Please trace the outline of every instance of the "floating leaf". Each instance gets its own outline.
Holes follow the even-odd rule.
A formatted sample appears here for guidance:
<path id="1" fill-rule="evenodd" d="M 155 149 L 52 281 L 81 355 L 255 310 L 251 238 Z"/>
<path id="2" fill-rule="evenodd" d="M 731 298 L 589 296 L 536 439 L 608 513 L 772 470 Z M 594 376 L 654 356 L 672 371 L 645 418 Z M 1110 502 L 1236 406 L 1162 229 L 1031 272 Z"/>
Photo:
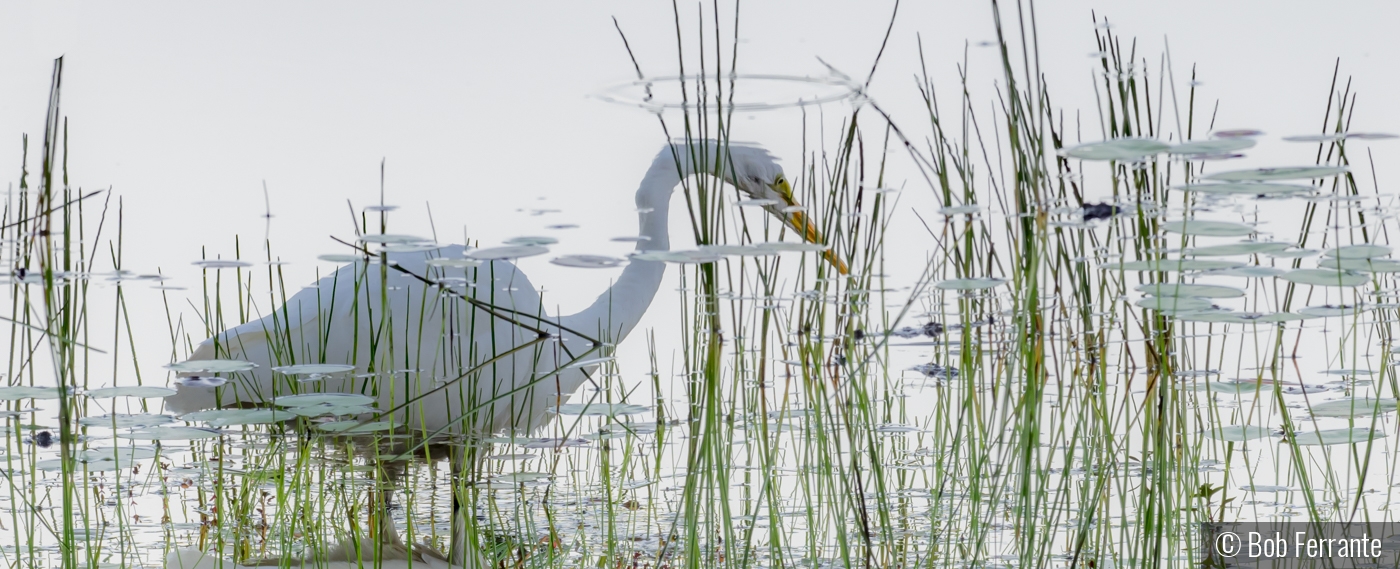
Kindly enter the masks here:
<path id="1" fill-rule="evenodd" d="M 1130 161 L 1165 152 L 1170 149 L 1171 145 L 1153 139 L 1143 138 L 1122 138 L 1113 140 L 1084 144 L 1067 149 L 1062 152 L 1065 156 L 1082 160 L 1109 161 L 1107 160 Z"/>
<path id="2" fill-rule="evenodd" d="M 389 234 L 366 234 L 358 237 L 357 240 L 362 243 L 387 245 L 394 244 L 419 243 L 427 241 L 427 239 L 411 235 Z"/>
<path id="3" fill-rule="evenodd" d="M 258 366 L 251 362 L 236 360 L 210 359 L 212 360 L 191 360 L 170 364 L 164 367 L 170 370 L 178 372 L 197 372 L 220 373 L 229 373 L 247 371 Z"/>
<path id="4" fill-rule="evenodd" d="M 364 423 L 362 424 L 357 421 L 340 421 L 336 422 L 321 423 L 315 426 L 318 430 L 341 434 L 358 434 L 388 431 L 392 430 L 396 428 L 396 424 L 389 421 L 379 421 Z"/>
<path id="5" fill-rule="evenodd" d="M 117 387 L 111 387 L 94 389 L 86 393 L 87 397 L 98 398 L 124 397 L 155 398 L 164 397 L 176 394 L 176 390 L 164 387 L 148 386 L 119 386 Z"/>
<path id="6" fill-rule="evenodd" d="M 120 433 L 115 436 L 123 439 L 168 441 L 173 440 L 195 440 L 221 437 L 222 432 L 215 429 L 209 429 L 181 426 L 160 426 L 140 429 L 126 433 Z"/>
<path id="7" fill-rule="evenodd" d="M 191 263 L 204 269 L 217 270 L 222 269 L 251 267 L 252 263 L 244 261 L 234 260 L 212 259 L 197 261 Z"/>
<path id="8" fill-rule="evenodd" d="M 830 246 L 818 243 L 794 242 L 767 242 L 754 244 L 754 247 L 763 250 L 785 252 L 823 252 L 829 250 Z"/>
<path id="9" fill-rule="evenodd" d="M 1264 253 L 1268 256 L 1275 258 L 1300 258 L 1312 256 L 1318 253 L 1316 250 L 1308 249 L 1290 249 L 1288 250 Z"/>
<path id="10" fill-rule="evenodd" d="M 701 252 L 717 255 L 730 256 L 770 256 L 777 255 L 781 252 L 779 250 L 762 248 L 752 245 L 707 245 L 700 248 Z"/>
<path id="11" fill-rule="evenodd" d="M 368 413 L 374 413 L 376 409 L 366 406 L 355 405 L 347 406 L 323 404 L 321 405 L 288 407 L 287 411 L 298 416 L 305 417 L 336 416 L 350 416 Z"/>
<path id="12" fill-rule="evenodd" d="M 1189 184 L 1171 187 L 1175 190 L 1217 195 L 1277 196 L 1293 194 L 1310 193 L 1316 190 L 1312 186 L 1251 182 L 1238 182 L 1234 183 L 1223 182 L 1219 183 Z"/>
<path id="13" fill-rule="evenodd" d="M 946 216 L 972 214 L 979 213 L 982 209 L 981 205 L 973 204 L 968 205 L 950 206 L 939 209 L 939 213 Z"/>
<path id="14" fill-rule="evenodd" d="M 1320 166 L 1304 166 L 1302 167 L 1289 167 L 1265 168 L 1220 172 L 1204 176 L 1201 179 L 1227 181 L 1266 181 L 1331 178 L 1348 172 L 1348 168 L 1342 167 Z"/>
<path id="15" fill-rule="evenodd" d="M 275 405 L 286 407 L 304 407 L 321 405 L 340 406 L 372 406 L 377 400 L 366 395 L 346 393 L 311 393 L 313 394 L 290 395 L 277 397 L 272 401 Z"/>
<path id="16" fill-rule="evenodd" d="M 1209 285 L 1174 283 L 1150 283 L 1136 286 L 1137 291 L 1160 297 L 1175 296 L 1211 298 L 1231 298 L 1244 296 L 1244 291 L 1236 288 L 1217 285 Z"/>
<path id="17" fill-rule="evenodd" d="M 1378 245 L 1363 244 L 1338 247 L 1328 250 L 1323 253 L 1324 256 L 1338 259 L 1369 259 L 1388 256 L 1393 251 L 1390 247 Z"/>
<path id="18" fill-rule="evenodd" d="M 1222 270 L 1212 272 L 1211 275 L 1240 277 L 1251 278 L 1267 278 L 1279 276 L 1285 272 L 1284 270 L 1272 267 L 1260 266 L 1247 266 Z"/>
<path id="19" fill-rule="evenodd" d="M 468 258 L 479 260 L 500 260 L 535 256 L 547 253 L 549 249 L 536 245 L 509 245 L 507 246 L 495 247 L 471 250 L 465 254 Z"/>
<path id="20" fill-rule="evenodd" d="M 1238 243 L 1198 247 L 1186 250 L 1181 253 L 1186 256 L 1224 256 L 1246 254 L 1254 254 L 1283 251 L 1291 247 L 1291 244 L 1274 242 L 1244 242 Z"/>
<path id="21" fill-rule="evenodd" d="M 1301 446 L 1315 446 L 1324 445 L 1365 443 L 1376 439 L 1385 438 L 1387 434 L 1377 431 L 1373 431 L 1369 428 L 1358 427 L 1354 428 L 1348 428 L 1324 430 L 1313 432 L 1295 432 L 1295 442 Z"/>
<path id="22" fill-rule="evenodd" d="M 473 259 L 436 258 L 427 260 L 426 264 L 430 266 L 445 268 L 469 268 L 481 266 L 482 261 Z"/>
<path id="23" fill-rule="evenodd" d="M 1395 273 L 1400 272 L 1400 261 L 1391 259 L 1337 259 L 1330 258 L 1318 260 L 1318 267 L 1324 269 L 1359 271 L 1371 273 Z"/>
<path id="24" fill-rule="evenodd" d="M 979 290 L 992 288 L 1008 282 L 1004 279 L 994 278 L 969 278 L 967 279 L 954 279 L 941 281 L 935 284 L 935 288 L 946 290 Z"/>
<path id="25" fill-rule="evenodd" d="M 186 421 L 201 421 L 216 427 L 261 424 L 268 424 L 294 419 L 295 415 L 283 410 L 261 409 L 216 409 L 189 413 L 181 416 L 180 419 Z"/>
<path id="26" fill-rule="evenodd" d="M 135 427 L 151 427 L 175 422 L 175 418 L 168 415 L 158 414 L 114 414 L 84 417 L 79 420 L 79 424 L 92 427 L 130 428 Z"/>
<path id="27" fill-rule="evenodd" d="M 592 403 L 590 404 L 566 404 L 556 407 L 551 407 L 550 410 L 561 415 L 608 416 L 625 416 L 647 413 L 650 409 L 646 406 L 633 404 L 620 404 Z"/>
<path id="28" fill-rule="evenodd" d="M 47 400 L 59 398 L 59 390 L 55 387 L 8 386 L 10 387 L 0 387 L 0 400 L 7 401 L 26 399 Z"/>
<path id="29" fill-rule="evenodd" d="M 1331 269 L 1296 269 L 1283 274 L 1278 277 L 1294 283 L 1321 286 L 1353 287 L 1365 285 L 1371 281 L 1370 277 Z"/>
<path id="30" fill-rule="evenodd" d="M 1353 417 L 1362 417 L 1393 412 L 1397 410 L 1397 401 L 1393 399 L 1348 398 L 1313 404 L 1310 409 L 1313 416 L 1320 417 L 1334 417 L 1338 418 Z"/>
<path id="31" fill-rule="evenodd" d="M 366 258 L 362 255 L 340 254 L 324 254 L 317 257 L 318 260 L 337 263 L 351 263 L 364 260 Z"/>
<path id="32" fill-rule="evenodd" d="M 1300 314 L 1318 317 L 1341 316 L 1349 316 L 1356 315 L 1373 310 L 1374 306 L 1362 305 L 1325 305 L 1306 307 L 1298 311 Z"/>
<path id="33" fill-rule="evenodd" d="M 355 370 L 357 366 L 346 364 L 297 364 L 286 366 L 274 367 L 272 371 L 287 375 L 333 374 L 347 372 Z"/>
<path id="34" fill-rule="evenodd" d="M 701 251 L 649 251 L 632 255 L 631 259 L 645 261 L 657 261 L 688 264 L 697 264 L 712 263 L 721 260 L 724 256 Z"/>
<path id="35" fill-rule="evenodd" d="M 503 244 L 515 246 L 537 246 L 550 245 L 558 243 L 558 239 L 546 236 L 521 236 L 506 240 Z"/>
<path id="36" fill-rule="evenodd" d="M 1248 225 L 1233 222 L 1198 220 L 1185 220 L 1169 221 L 1162 224 L 1162 228 L 1167 232 L 1199 236 L 1243 236 L 1255 233 L 1257 229 Z"/>
<path id="37" fill-rule="evenodd" d="M 557 265 L 576 268 L 609 268 L 616 267 L 624 263 L 624 259 L 612 257 L 595 255 L 567 255 L 553 258 L 550 262 Z"/>
<path id="38" fill-rule="evenodd" d="M 1221 138 L 1182 143 L 1168 148 L 1167 152 L 1171 154 L 1216 154 L 1232 152 L 1247 149 L 1256 145 L 1256 141 L 1243 137 Z"/>
<path id="39" fill-rule="evenodd" d="M 1212 133 L 1212 137 L 1223 138 L 1231 138 L 1262 136 L 1265 132 L 1255 129 L 1229 129 L 1227 130 L 1222 130 Z"/>
<path id="40" fill-rule="evenodd" d="M 1234 268 L 1242 266 L 1240 262 L 1189 259 L 1157 259 L 1153 260 L 1147 260 L 1107 263 L 1099 265 L 1102 270 L 1171 272 L 1217 270 Z"/>
<path id="41" fill-rule="evenodd" d="M 1213 439 L 1231 442 L 1244 442 L 1250 440 L 1271 436 L 1272 432 L 1269 428 L 1250 425 L 1222 425 L 1212 427 L 1204 432 L 1205 435 Z"/>

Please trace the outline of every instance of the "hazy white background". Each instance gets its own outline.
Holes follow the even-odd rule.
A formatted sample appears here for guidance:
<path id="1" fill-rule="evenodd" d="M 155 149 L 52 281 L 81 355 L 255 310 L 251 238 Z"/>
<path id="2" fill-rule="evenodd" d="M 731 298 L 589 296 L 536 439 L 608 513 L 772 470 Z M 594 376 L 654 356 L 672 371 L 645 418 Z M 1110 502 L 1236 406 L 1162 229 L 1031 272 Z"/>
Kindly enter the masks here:
<path id="1" fill-rule="evenodd" d="M 246 251 L 258 251 L 264 234 L 262 183 L 271 190 L 271 237 L 293 283 L 305 283 L 334 266 L 314 260 L 317 254 L 345 252 L 328 237 L 352 235 L 346 199 L 361 207 L 378 201 L 380 159 L 387 159 L 387 202 L 404 207 L 391 218 L 391 231 L 426 235 L 425 203 L 431 202 L 441 241 L 458 243 L 464 233 L 488 246 L 518 235 L 545 234 L 564 240 L 553 252 L 624 255 L 631 247 L 607 239 L 636 230 L 630 195 L 664 138 L 653 116 L 588 96 L 635 75 L 610 18 L 616 16 L 647 74 L 675 73 L 677 45 L 670 1 L 643 2 L 304 2 L 6 2 L 0 6 L 0 169 L 11 183 L 19 179 L 22 132 L 31 134 L 31 168 L 35 168 L 53 57 L 66 56 L 63 111 L 69 120 L 70 175 L 74 186 L 112 189 L 125 205 L 126 268 L 140 272 L 163 271 L 197 295 L 200 250 L 229 257 L 239 235 Z M 1093 10 L 1147 58 L 1154 101 L 1164 37 L 1169 41 L 1182 105 L 1193 65 L 1199 81 L 1198 108 L 1210 110 L 1219 100 L 1218 127 L 1257 127 L 1274 136 L 1233 167 L 1311 163 L 1316 146 L 1278 142 L 1276 136 L 1319 132 L 1335 60 L 1359 96 L 1354 130 L 1400 132 L 1400 43 L 1394 36 L 1400 5 L 1394 2 L 1044 1 L 1036 5 L 1042 69 L 1068 122 L 1080 115 L 1084 141 L 1100 139 L 1092 83 Z M 912 135 L 927 132 L 912 77 L 920 70 L 915 37 L 920 37 L 946 113 L 953 115 L 958 96 L 957 69 L 969 44 L 969 67 L 978 113 L 989 118 L 1000 70 L 994 49 L 975 45 L 994 38 L 991 7 L 983 1 L 904 2 L 871 92 Z M 821 74 L 819 58 L 862 78 L 868 72 L 890 18 L 891 2 L 752 2 L 741 6 L 739 71 L 756 73 Z M 595 297 L 619 271 L 564 269 L 540 257 L 521 262 L 528 275 L 569 313 Z M 800 161 L 802 115 L 791 110 L 742 116 L 734 137 L 764 143 L 792 167 Z M 936 208 L 917 175 L 899 165 L 889 185 L 906 183 L 895 251 L 907 253 L 913 277 L 928 247 L 907 208 Z M 135 284 L 128 297 L 143 320 L 141 347 L 149 371 L 170 353 L 158 293 Z M 663 326 L 675 311 L 674 270 L 645 326 Z M 1376 144 L 1383 192 L 1394 179 L 1397 148 Z M 698 4 L 680 2 L 687 51 L 695 53 Z M 851 111 L 840 103 L 823 109 L 829 128 Z M 721 6 L 722 35 L 732 36 L 733 5 Z M 522 212 L 536 207 L 562 210 L 542 217 Z M 567 222 L 581 227 L 561 232 L 544 227 Z M 1105 184 L 1090 182 L 1089 195 L 1104 195 Z M 676 232 L 675 248 L 691 245 L 684 232 Z M 1014 31 L 1015 7 L 1006 9 L 1007 28 Z"/>

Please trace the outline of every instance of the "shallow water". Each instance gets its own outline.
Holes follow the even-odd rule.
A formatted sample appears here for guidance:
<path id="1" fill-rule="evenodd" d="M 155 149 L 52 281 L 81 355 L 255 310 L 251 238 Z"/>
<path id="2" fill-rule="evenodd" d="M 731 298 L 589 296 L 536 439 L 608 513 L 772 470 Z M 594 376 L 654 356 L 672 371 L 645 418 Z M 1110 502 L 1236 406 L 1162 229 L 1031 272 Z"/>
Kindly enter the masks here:
<path id="1" fill-rule="evenodd" d="M 63 393 L 42 380 L 53 365 L 30 346 L 78 343 L 43 339 L 57 320 L 10 312 L 30 325 L 11 328 L 11 386 L 0 388 L 5 410 L 7 492 L 0 492 L 0 557 L 24 566 L 62 566 L 60 543 L 74 544 L 79 558 L 99 567 L 159 567 L 173 548 L 212 551 L 240 562 L 313 556 L 351 538 L 374 539 L 384 514 L 406 542 L 447 549 L 454 491 L 465 501 L 477 552 L 511 566 L 956 566 L 1185 565 L 1195 557 L 1155 543 L 1193 544 L 1201 520 L 1390 519 L 1395 472 L 1397 392 L 1392 359 L 1396 262 L 1386 241 L 1396 219 L 1393 198 L 1358 191 L 1341 165 L 1233 169 L 1225 154 L 1253 152 L 1257 132 L 1233 131 L 1183 144 L 1139 137 L 1069 147 L 1052 180 L 1114 187 L 1113 198 L 1091 208 L 1060 185 L 1041 202 L 1015 205 L 1004 187 L 941 200 L 919 238 L 929 242 L 921 276 L 886 276 L 883 236 L 860 233 L 893 211 L 900 191 L 807 176 L 803 204 L 776 209 L 825 221 L 833 243 L 810 245 L 759 220 L 782 200 L 723 195 L 704 206 L 729 218 L 710 243 L 628 257 L 564 251 L 566 238 L 509 235 L 426 263 L 437 291 L 422 307 L 444 306 L 500 288 L 483 273 L 491 261 L 537 257 L 579 272 L 659 260 L 684 276 L 680 290 L 663 290 L 656 302 L 683 306 L 681 344 L 656 346 L 649 361 L 622 359 L 605 350 L 561 367 L 597 369 L 577 395 L 547 409 L 556 416 L 532 433 L 423 440 L 379 399 L 355 393 L 319 393 L 346 384 L 419 380 L 448 384 L 423 357 L 364 365 L 293 354 L 268 371 L 290 379 L 262 408 L 204 410 L 178 416 L 161 409 L 159 381 L 113 387 L 90 370 L 70 372 L 91 390 Z M 205 259 L 206 303 L 189 313 L 216 329 L 244 320 L 253 301 L 279 306 L 284 290 L 252 275 L 274 265 L 239 259 Z M 824 97 L 866 103 L 858 82 L 787 78 L 788 88 L 735 103 L 741 111 L 818 104 Z M 17 272 L 4 285 L 17 304 L 51 291 L 75 295 L 99 278 L 115 288 L 159 283 L 125 274 L 67 271 L 55 283 Z M 183 345 L 165 370 L 180 389 L 227 389 L 252 367 L 239 359 L 182 362 Z M 376 252 L 431 256 L 441 247 L 419 236 L 357 230 L 355 242 Z M 657 111 L 678 104 L 655 93 L 676 80 L 660 79 L 608 91 L 628 103 Z M 1277 138 L 1308 144 L 1385 144 L 1384 135 L 1341 133 Z M 385 259 L 339 252 L 318 259 L 367 266 Z M 471 452 L 471 471 L 454 477 L 444 456 Z M 823 255 L 848 255 L 852 276 L 836 276 Z M 386 278 L 383 290 L 421 290 L 422 285 Z M 361 210 L 393 220 L 389 206 Z M 58 425 L 65 420 L 77 430 L 65 441 Z M 452 344 L 430 333 L 420 345 Z M 1305 232 L 1288 221 L 1315 219 Z"/>

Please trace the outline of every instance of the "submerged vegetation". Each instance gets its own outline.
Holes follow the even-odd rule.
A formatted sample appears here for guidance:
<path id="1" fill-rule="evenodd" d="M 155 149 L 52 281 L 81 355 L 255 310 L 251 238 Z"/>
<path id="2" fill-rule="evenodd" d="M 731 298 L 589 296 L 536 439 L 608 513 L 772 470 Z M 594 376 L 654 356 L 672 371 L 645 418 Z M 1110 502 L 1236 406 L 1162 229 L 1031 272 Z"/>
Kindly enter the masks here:
<path id="1" fill-rule="evenodd" d="M 59 60 L 36 170 L 22 172 L 0 219 L 10 301 L 2 316 L 10 355 L 1 390 L 6 443 L 0 558 L 15 567 L 157 567 L 189 550 L 212 552 L 199 566 L 300 565 L 300 559 L 360 558 L 364 565 L 436 567 L 450 543 L 454 496 L 469 510 L 466 537 L 483 565 L 504 567 L 1036 567 L 1181 566 L 1197 563 L 1200 522 L 1289 519 L 1351 522 L 1389 519 L 1397 391 L 1391 360 L 1397 263 L 1386 244 L 1396 205 L 1351 162 L 1356 143 L 1384 137 L 1350 130 L 1355 96 L 1333 79 L 1319 134 L 1293 138 L 1318 147 L 1316 164 L 1233 170 L 1226 160 L 1252 148 L 1259 131 L 1219 131 L 1198 111 L 1193 86 L 1181 101 L 1165 54 L 1156 72 L 1134 45 L 1098 28 L 1099 136 L 1081 142 L 1056 110 L 1034 46 L 1006 40 L 1028 34 L 997 20 L 1001 68 L 994 116 L 978 115 L 973 85 L 936 86 L 924 74 L 925 125 L 886 113 L 859 81 L 831 71 L 856 104 L 829 140 L 817 139 L 788 174 L 799 208 L 780 212 L 808 220 L 826 242 L 816 248 L 756 211 L 776 204 L 739 200 L 723 183 L 723 156 L 702 156 L 703 172 L 679 187 L 695 248 L 648 256 L 674 264 L 683 286 L 656 299 L 682 308 L 680 345 L 662 345 L 641 330 L 627 341 L 648 343 L 649 362 L 615 360 L 609 341 L 539 374 L 596 365 L 582 391 L 554 407 L 557 417 L 535 432 L 466 438 L 416 431 L 371 397 L 330 388 L 343 380 L 436 381 L 412 354 L 326 362 L 323 339 L 270 336 L 281 390 L 266 405 L 173 415 L 161 407 L 168 379 L 194 389 L 226 389 L 253 366 L 233 359 L 187 362 L 197 341 L 279 310 L 290 295 L 271 242 L 238 259 L 202 259 L 205 281 L 196 315 L 169 295 L 171 366 L 124 360 L 134 341 L 123 286 L 162 280 L 122 268 L 120 200 L 67 185 Z M 357 210 L 356 242 L 330 261 L 350 263 L 387 289 L 390 253 L 428 255 L 424 279 L 447 291 L 424 306 L 462 304 L 488 276 L 481 261 L 546 253 L 548 241 L 526 239 L 459 257 L 438 255 L 438 246 L 397 236 L 389 208 Z M 739 140 L 733 116 L 734 62 L 707 56 L 725 41 L 716 30 L 699 49 L 702 68 L 674 70 L 684 112 L 658 115 L 664 140 Z M 916 214 L 926 228 L 924 268 L 915 282 L 893 282 L 885 244 L 891 218 Z M 897 200 L 910 192 L 932 192 L 937 211 L 901 212 Z M 438 341 L 438 332 L 389 327 L 367 340 L 393 347 L 393 333 Z M 564 266 L 607 268 L 621 260 L 579 255 L 555 258 Z M 472 456 L 471 471 L 456 475 L 440 459 L 455 452 Z M 105 386 L 119 364 L 134 371 L 135 385 Z M 888 178 L 895 163 L 913 164 L 908 184 Z M 114 327 L 94 328 L 95 310 Z"/>

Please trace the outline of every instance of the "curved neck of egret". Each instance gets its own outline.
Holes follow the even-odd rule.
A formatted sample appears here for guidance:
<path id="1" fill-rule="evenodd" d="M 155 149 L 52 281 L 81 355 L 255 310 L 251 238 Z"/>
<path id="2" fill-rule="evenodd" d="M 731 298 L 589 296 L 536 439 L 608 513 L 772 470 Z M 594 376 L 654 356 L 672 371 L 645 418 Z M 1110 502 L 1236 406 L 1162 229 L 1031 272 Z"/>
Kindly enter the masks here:
<path id="1" fill-rule="evenodd" d="M 660 286 L 665 270 L 665 262 L 633 259 L 613 285 L 585 310 L 562 319 L 562 325 L 607 343 L 616 344 L 629 334 L 645 313 Z M 663 148 L 643 177 L 635 196 L 639 227 L 636 251 L 666 251 L 670 249 L 668 221 L 670 201 L 675 188 L 683 179 L 693 173 L 690 157 L 690 148 L 683 143 Z"/>

